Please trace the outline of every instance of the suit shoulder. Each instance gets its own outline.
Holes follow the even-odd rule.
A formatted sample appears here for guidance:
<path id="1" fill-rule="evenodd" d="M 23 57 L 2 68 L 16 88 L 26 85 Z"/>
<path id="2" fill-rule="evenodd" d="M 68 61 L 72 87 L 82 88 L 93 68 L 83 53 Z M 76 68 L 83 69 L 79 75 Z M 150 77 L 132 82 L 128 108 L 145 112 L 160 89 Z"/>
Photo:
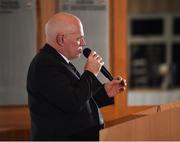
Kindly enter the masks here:
<path id="1" fill-rule="evenodd" d="M 41 52 L 38 52 L 34 58 L 33 57 L 32 64 L 37 65 L 41 65 L 56 64 L 60 64 L 61 62 L 54 56 L 50 54 L 43 51 L 39 51 Z"/>

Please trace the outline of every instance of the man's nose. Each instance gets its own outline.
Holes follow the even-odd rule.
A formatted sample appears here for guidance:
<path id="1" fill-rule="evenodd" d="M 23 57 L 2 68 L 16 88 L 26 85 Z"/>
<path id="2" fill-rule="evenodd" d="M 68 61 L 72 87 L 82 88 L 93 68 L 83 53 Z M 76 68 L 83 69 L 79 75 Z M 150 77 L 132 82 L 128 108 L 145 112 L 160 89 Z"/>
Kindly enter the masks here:
<path id="1" fill-rule="evenodd" d="M 84 38 L 82 38 L 81 41 L 81 46 L 86 46 L 86 42 Z"/>

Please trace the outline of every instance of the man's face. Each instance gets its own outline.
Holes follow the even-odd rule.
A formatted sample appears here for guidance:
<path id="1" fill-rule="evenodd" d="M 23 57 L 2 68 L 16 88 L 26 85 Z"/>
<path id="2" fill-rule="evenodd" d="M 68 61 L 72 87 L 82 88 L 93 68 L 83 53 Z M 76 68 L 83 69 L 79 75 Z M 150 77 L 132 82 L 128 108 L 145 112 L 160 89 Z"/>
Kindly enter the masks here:
<path id="1" fill-rule="evenodd" d="M 82 49 L 86 44 L 84 37 L 84 33 L 82 25 L 80 24 L 81 25 L 77 26 L 75 31 L 66 35 L 64 35 L 64 46 L 67 57 L 67 58 L 71 60 L 72 59 L 79 58 L 81 54 L 83 49 Z"/>

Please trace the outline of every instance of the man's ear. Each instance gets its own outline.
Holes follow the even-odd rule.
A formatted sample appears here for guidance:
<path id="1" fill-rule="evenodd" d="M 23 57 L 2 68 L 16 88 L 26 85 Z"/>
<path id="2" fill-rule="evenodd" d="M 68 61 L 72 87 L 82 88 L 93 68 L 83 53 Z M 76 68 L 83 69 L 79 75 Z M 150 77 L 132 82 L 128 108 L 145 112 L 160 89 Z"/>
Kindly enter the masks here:
<path id="1" fill-rule="evenodd" d="M 63 46 L 64 44 L 64 35 L 62 35 L 58 34 L 56 37 L 56 41 L 59 46 Z"/>

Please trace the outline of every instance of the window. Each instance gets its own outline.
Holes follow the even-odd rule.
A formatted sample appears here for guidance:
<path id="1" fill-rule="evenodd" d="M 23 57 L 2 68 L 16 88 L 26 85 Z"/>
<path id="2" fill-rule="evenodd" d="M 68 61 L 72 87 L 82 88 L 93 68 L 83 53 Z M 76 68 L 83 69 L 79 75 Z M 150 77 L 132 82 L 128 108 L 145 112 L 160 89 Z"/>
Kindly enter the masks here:
<path id="1" fill-rule="evenodd" d="M 175 17 L 173 20 L 173 34 L 176 35 L 180 35 L 180 17 Z"/>
<path id="2" fill-rule="evenodd" d="M 180 53 L 180 15 L 166 15 L 130 15 L 128 20 L 129 28 L 128 26 L 129 32 L 128 36 L 129 68 L 129 79 L 130 89 L 143 88 L 150 88 L 150 89 L 162 87 L 163 85 L 167 88 L 174 87 L 180 87 L 180 77 L 177 72 L 180 72 L 180 56 L 177 54 Z"/>
<path id="3" fill-rule="evenodd" d="M 131 20 L 131 35 L 136 36 L 148 36 L 153 35 L 151 36 L 158 35 L 162 35 L 163 33 L 163 19 L 161 18 L 153 18 L 145 19 L 141 18 L 143 19 L 137 19 L 135 18 Z"/>

